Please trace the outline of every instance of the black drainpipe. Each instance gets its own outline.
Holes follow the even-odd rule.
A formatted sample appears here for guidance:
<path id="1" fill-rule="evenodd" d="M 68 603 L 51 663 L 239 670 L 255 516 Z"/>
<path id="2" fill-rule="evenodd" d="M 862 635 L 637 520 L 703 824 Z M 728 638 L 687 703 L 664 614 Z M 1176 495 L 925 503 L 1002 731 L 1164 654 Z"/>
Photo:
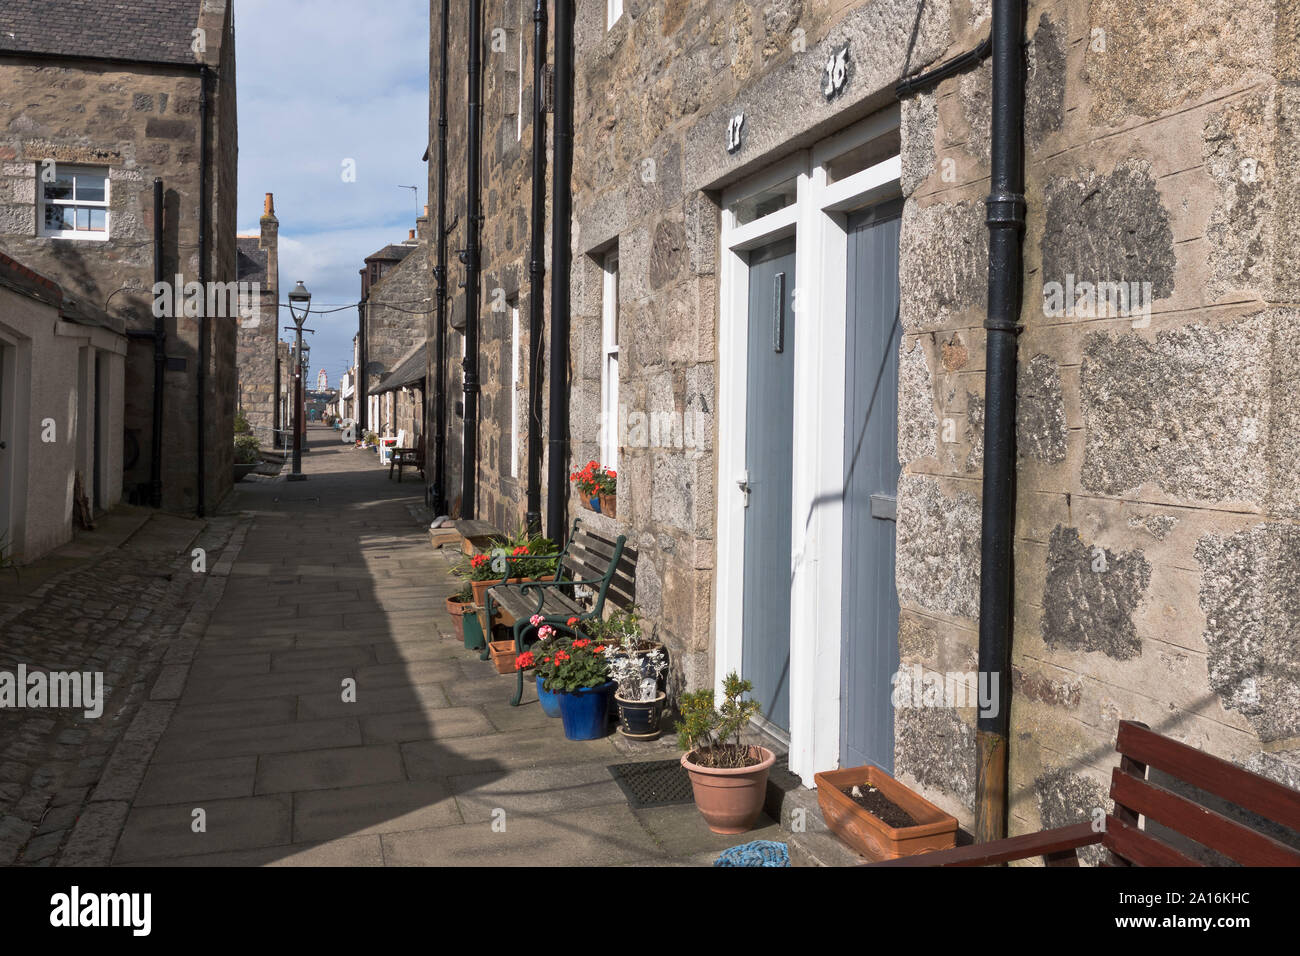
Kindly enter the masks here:
<path id="1" fill-rule="evenodd" d="M 163 402 L 165 387 L 165 368 L 166 328 L 164 315 L 155 316 L 153 336 L 154 344 L 154 373 L 150 475 L 150 503 L 153 508 L 162 508 L 162 452 L 163 430 Z M 164 272 L 164 192 L 162 178 L 155 178 L 153 186 L 154 220 L 153 230 L 155 287 L 166 282 Z M 169 306 L 175 303 L 176 297 L 173 292 Z"/>
<path id="2" fill-rule="evenodd" d="M 465 337 L 466 356 L 464 361 L 463 388 L 465 396 L 463 430 L 463 460 L 461 518 L 474 519 L 476 512 L 479 340 L 479 304 L 480 278 L 479 239 L 481 221 L 480 198 L 482 0 L 469 0 L 467 175 L 467 205 L 466 246 L 461 255 L 466 268 L 465 289 L 466 314 Z"/>
<path id="3" fill-rule="evenodd" d="M 447 262 L 447 227 L 446 223 L 447 183 L 447 93 L 450 0 L 442 0 L 440 29 L 441 35 L 438 134 L 437 236 L 435 345 L 434 442 L 433 506 L 437 515 L 447 514 L 445 478 L 446 462 L 446 346 Z"/>
<path id="4" fill-rule="evenodd" d="M 977 719 L 976 841 L 985 842 L 1005 837 L 1007 824 L 1008 752 L 1010 706 L 1010 653 L 1013 619 L 1013 556 L 1017 340 L 1022 291 L 1022 243 L 1025 212 L 1023 161 L 1024 0 L 994 0 L 990 34 L 979 46 L 923 74 L 900 81 L 894 90 L 900 99 L 930 87 L 992 55 L 991 191 L 986 203 L 989 246 L 986 334 L 986 373 L 979 630 L 979 673 L 987 676 L 999 708 L 987 715 L 980 709 Z"/>
<path id="5" fill-rule="evenodd" d="M 208 220 L 207 187 L 209 167 L 208 94 L 208 65 L 200 67 L 200 168 L 199 191 L 199 279 L 203 294 L 198 320 L 199 343 L 198 348 L 198 366 L 196 379 L 197 397 L 197 517 L 205 517 L 206 469 L 206 415 L 205 406 L 207 350 L 207 322 L 206 309 L 209 272 L 207 257 L 207 234 Z"/>
<path id="6" fill-rule="evenodd" d="M 570 326 L 571 218 L 572 194 L 574 73 L 574 0 L 556 0 L 555 41 L 555 81 L 551 321 L 551 349 L 549 359 L 550 402 L 548 439 L 550 454 L 548 465 L 547 535 L 557 542 L 564 540 L 567 497 L 568 373 Z"/>
<path id="7" fill-rule="evenodd" d="M 361 439 L 369 429 L 368 414 L 368 395 L 367 391 L 368 375 L 367 321 L 368 291 L 358 305 L 359 329 L 358 336 L 359 340 L 358 355 L 359 367 L 357 371 L 357 381 L 355 386 L 357 398 L 357 439 Z M 369 269 L 368 263 L 365 269 Z"/>
<path id="8" fill-rule="evenodd" d="M 534 37 L 531 249 L 530 253 L 529 390 L 527 469 L 526 524 L 530 532 L 541 533 L 541 470 L 543 465 L 541 367 L 539 356 L 543 340 L 544 318 L 544 261 L 546 137 L 544 94 L 547 35 L 547 15 L 546 0 L 534 0 Z"/>
<path id="9" fill-rule="evenodd" d="M 1024 0 L 993 0 L 991 35 L 993 40 L 991 182 L 986 221 L 989 232 L 988 289 L 986 328 L 986 368 L 979 639 L 979 669 L 997 692 L 995 713 L 978 712 L 977 726 L 976 840 L 983 843 L 1004 837 L 1007 829 L 1008 749 L 1010 705 L 1010 656 L 1013 620 L 1013 542 L 1015 491 L 1015 441 L 1017 346 L 1022 290 L 1022 245 L 1025 216 L 1023 153 L 1024 82 Z"/>

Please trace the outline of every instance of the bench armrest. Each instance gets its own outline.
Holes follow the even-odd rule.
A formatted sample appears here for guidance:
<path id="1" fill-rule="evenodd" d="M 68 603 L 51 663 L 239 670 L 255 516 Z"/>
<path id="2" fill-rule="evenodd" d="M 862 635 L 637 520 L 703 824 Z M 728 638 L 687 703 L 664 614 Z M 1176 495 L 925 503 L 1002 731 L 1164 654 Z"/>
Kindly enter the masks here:
<path id="1" fill-rule="evenodd" d="M 1105 833 L 1094 831 L 1090 821 L 1070 826 L 974 845 L 867 864 L 873 866 L 927 867 L 934 866 L 984 866 L 1041 856 L 1058 854 L 1102 842 Z"/>

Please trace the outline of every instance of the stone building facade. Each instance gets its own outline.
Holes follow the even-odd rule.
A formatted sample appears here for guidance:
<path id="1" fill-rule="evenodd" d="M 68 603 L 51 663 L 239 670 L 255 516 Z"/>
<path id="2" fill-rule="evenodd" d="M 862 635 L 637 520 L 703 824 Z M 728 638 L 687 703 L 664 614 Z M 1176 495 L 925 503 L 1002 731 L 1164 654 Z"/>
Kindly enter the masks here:
<path id="1" fill-rule="evenodd" d="M 805 779 L 850 758 L 862 721 L 897 776 L 970 825 L 974 810 L 976 706 L 944 696 L 893 699 L 892 671 L 941 688 L 977 670 L 990 112 L 988 61 L 900 101 L 895 84 L 977 46 L 989 30 L 989 4 L 980 0 L 802 0 L 627 3 L 612 23 L 605 4 L 577 4 L 570 460 L 610 462 L 608 428 L 617 428 L 618 518 L 589 517 L 638 548 L 637 597 L 674 657 L 672 688 L 711 686 L 725 671 L 763 665 L 782 640 L 785 718 L 769 728 L 789 740 L 791 768 Z M 1132 0 L 1045 0 L 1028 4 L 1025 145 L 1027 216 L 1019 357 L 1011 769 L 1011 833 L 1074 822 L 1105 805 L 1117 721 L 1129 718 L 1294 785 L 1300 782 L 1300 690 L 1294 642 L 1300 580 L 1295 410 L 1287 377 L 1299 328 L 1292 231 L 1300 185 L 1296 146 L 1300 47 L 1294 14 L 1274 3 L 1143 5 Z M 509 64 L 487 52 L 494 26 L 520 22 L 520 5 L 486 3 L 480 517 L 502 526 L 523 513 L 523 496 L 501 454 L 511 326 L 493 306 L 496 287 L 508 303 L 527 276 L 528 132 L 513 159 Z M 765 487 L 749 481 L 747 450 L 778 403 L 746 364 L 755 353 L 792 354 L 789 532 L 768 583 L 788 579 L 789 625 L 747 619 L 746 534 Z M 464 24 L 452 19 L 448 220 L 464 238 Z M 881 372 L 853 365 L 864 301 L 892 313 Z M 449 488 L 458 488 L 459 340 L 448 338 Z M 851 423 L 877 413 L 875 384 L 896 418 L 891 440 L 863 451 Z M 887 554 L 853 553 L 855 515 L 895 523 Z M 866 505 L 850 494 L 863 463 L 898 476 Z M 889 585 L 868 601 L 845 575 L 849 566 Z M 753 286 L 761 264 L 789 255 L 776 284 Z M 436 95 L 439 4 L 433 3 L 432 47 Z M 865 645 L 889 667 L 861 669 Z M 895 229 L 894 247 L 860 245 Z M 463 296 L 448 311 L 463 328 Z M 464 276 L 452 253 L 450 289 Z"/>
<path id="2" fill-rule="evenodd" d="M 485 0 L 483 26 L 482 121 L 480 267 L 479 449 L 476 492 L 478 517 L 511 530 L 524 523 L 529 422 L 528 368 L 534 345 L 530 340 L 530 300 L 529 290 L 533 115 L 533 4 L 527 0 Z M 457 253 L 466 246 L 467 196 L 465 64 L 468 58 L 469 27 L 465 5 L 452 3 L 449 21 L 447 211 L 449 255 L 446 350 L 447 468 L 444 484 L 452 514 L 459 514 L 462 483 L 464 399 L 463 369 L 465 318 L 465 268 Z M 440 66 L 440 0 L 431 0 L 430 197 L 437 196 L 438 81 Z M 548 127 L 545 253 L 545 290 L 550 282 L 551 202 L 550 178 L 552 134 Z M 435 316 L 431 314 L 428 328 L 429 383 L 435 382 Z M 549 293 L 545 294 L 543 343 L 536 343 L 536 359 L 545 369 L 545 340 L 549 338 Z M 428 243 L 427 268 L 432 275 L 436 265 L 436 241 Z M 547 416 L 544 375 L 542 424 Z M 542 458 L 543 497 L 545 493 L 546 459 Z M 429 434 L 433 433 L 431 405 Z"/>
<path id="3" fill-rule="evenodd" d="M 431 278 L 427 265 L 427 216 L 417 219 L 417 226 L 403 243 L 388 245 L 367 257 L 362 271 L 361 301 L 366 339 L 366 392 L 368 405 L 367 428 L 378 432 L 384 419 L 376 390 L 384 377 L 396 370 L 400 363 L 418 346 L 423 344 L 427 331 L 427 312 L 430 299 Z"/>
<path id="4" fill-rule="evenodd" d="M 239 319 L 237 350 L 238 380 L 238 410 L 248 421 L 263 448 L 273 445 L 275 429 L 283 427 L 278 415 L 276 401 L 278 375 L 276 346 L 279 336 L 278 220 L 275 215 L 273 195 L 267 192 L 259 234 L 238 237 L 238 278 L 241 284 L 241 311 Z"/>
<path id="5" fill-rule="evenodd" d="M 153 339 L 153 181 L 161 177 L 164 185 L 163 275 L 198 282 L 200 210 L 206 210 L 207 278 L 214 283 L 236 280 L 236 91 L 233 19 L 227 0 L 168 0 L 134 12 L 104 0 L 70 0 L 56 19 L 36 0 L 6 2 L 6 30 L 0 34 L 0 249 L 125 322 L 132 341 L 126 365 L 124 494 L 145 503 L 149 501 L 154 368 Z M 163 400 L 162 507 L 176 511 L 211 510 L 232 486 L 232 438 L 236 399 L 236 317 L 207 318 L 204 343 L 196 317 L 166 319 L 167 367 Z M 208 154 L 201 155 L 201 83 L 207 83 Z M 79 197 L 67 176 L 80 173 L 86 189 Z M 199 352 L 206 353 L 205 383 L 199 389 Z M 208 195 L 199 196 L 201 169 L 206 162 Z M 197 437 L 202 429 L 205 452 L 200 463 Z M 71 228 L 50 231 L 56 217 Z M 200 391 L 205 395 L 202 423 L 199 419 Z M 200 473 L 205 499 L 199 502 Z"/>

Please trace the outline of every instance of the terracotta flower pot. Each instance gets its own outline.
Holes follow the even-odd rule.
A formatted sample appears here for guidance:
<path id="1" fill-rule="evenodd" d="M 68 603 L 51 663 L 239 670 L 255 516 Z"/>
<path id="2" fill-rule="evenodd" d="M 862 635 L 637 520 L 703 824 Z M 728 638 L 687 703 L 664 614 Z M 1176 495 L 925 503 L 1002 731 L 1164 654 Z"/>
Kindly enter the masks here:
<path id="1" fill-rule="evenodd" d="M 472 581 L 471 583 L 473 590 L 475 604 L 481 607 L 485 606 L 485 596 L 488 589 L 501 583 L 499 579 L 479 581 Z M 508 582 L 512 584 L 525 582 L 532 579 L 528 579 L 521 577 L 510 578 Z"/>
<path id="2" fill-rule="evenodd" d="M 610 494 L 601 494 L 599 497 L 599 512 L 612 518 L 617 517 L 616 510 L 616 495 Z"/>
<path id="3" fill-rule="evenodd" d="M 863 855 L 876 860 L 892 859 L 955 847 L 957 820 L 877 767 L 867 766 L 818 773 L 814 774 L 820 808 L 825 822 L 843 841 Z M 917 821 L 917 826 L 891 828 L 843 792 L 843 788 L 865 784 L 875 787 L 889 800 Z"/>
<path id="4" fill-rule="evenodd" d="M 508 674 L 516 672 L 515 663 L 517 654 L 513 639 L 503 641 L 489 641 L 489 648 L 490 657 L 499 674 Z"/>
<path id="5" fill-rule="evenodd" d="M 471 602 L 462 602 L 453 596 L 446 598 L 445 603 L 446 610 L 458 624 L 461 617 L 466 613 L 466 609 L 471 606 Z"/>
<path id="6" fill-rule="evenodd" d="M 683 755 L 681 761 L 691 780 L 696 804 L 711 831 L 722 834 L 740 834 L 752 828 L 764 806 L 768 774 L 775 761 L 775 754 L 767 748 L 751 747 L 750 752 L 762 758 L 758 764 L 741 768 L 707 768 L 691 762 L 695 750 Z"/>

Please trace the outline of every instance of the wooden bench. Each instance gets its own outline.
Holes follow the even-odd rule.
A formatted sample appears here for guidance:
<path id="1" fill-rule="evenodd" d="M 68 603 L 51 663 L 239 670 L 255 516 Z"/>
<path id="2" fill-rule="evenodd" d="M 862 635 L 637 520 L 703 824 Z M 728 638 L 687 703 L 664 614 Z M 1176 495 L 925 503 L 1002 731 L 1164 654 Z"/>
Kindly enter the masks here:
<path id="1" fill-rule="evenodd" d="M 425 468 L 425 437 L 420 435 L 414 447 L 394 449 L 390 459 L 390 467 L 389 480 L 393 475 L 393 468 L 397 469 L 397 479 L 400 483 L 402 479 L 402 471 L 404 467 L 413 468 L 423 477 Z"/>
<path id="2" fill-rule="evenodd" d="M 1110 794 L 1116 808 L 1104 818 L 1104 829 L 1088 822 L 997 841 L 866 865 L 877 866 L 984 866 L 1041 856 L 1047 865 L 1078 866 L 1077 849 L 1099 844 L 1107 850 L 1109 866 L 1206 866 L 1183 851 L 1197 852 L 1188 843 L 1198 844 L 1245 866 L 1300 866 L 1300 850 L 1175 791 L 1190 787 L 1211 794 L 1300 838 L 1300 792 L 1159 734 L 1137 721 L 1121 721 L 1115 746 L 1122 759 L 1113 773 Z M 1171 787 L 1150 777 L 1152 769 L 1179 783 Z M 1139 828 L 1139 816 L 1146 818 L 1146 827 Z"/>
<path id="3" fill-rule="evenodd" d="M 546 623 L 569 630 L 567 621 L 575 616 L 580 622 L 601 617 L 607 602 L 624 611 L 634 604 L 636 551 L 626 546 L 624 535 L 612 539 L 580 528 L 581 519 L 575 519 L 568 543 L 561 553 L 554 578 L 542 581 L 499 584 L 487 589 L 485 603 L 486 618 L 490 622 L 499 607 L 504 623 L 512 627 L 517 654 L 525 650 L 525 641 L 536 640 L 536 629 L 531 623 L 532 616 L 541 615 Z M 585 608 L 574 591 L 578 585 L 594 590 L 590 606 Z M 518 671 L 517 686 L 510 703 L 516 707 L 522 700 L 524 672 Z M 504 556 L 507 562 L 527 559 Z M 481 659 L 487 659 L 488 653 L 485 649 Z"/>

